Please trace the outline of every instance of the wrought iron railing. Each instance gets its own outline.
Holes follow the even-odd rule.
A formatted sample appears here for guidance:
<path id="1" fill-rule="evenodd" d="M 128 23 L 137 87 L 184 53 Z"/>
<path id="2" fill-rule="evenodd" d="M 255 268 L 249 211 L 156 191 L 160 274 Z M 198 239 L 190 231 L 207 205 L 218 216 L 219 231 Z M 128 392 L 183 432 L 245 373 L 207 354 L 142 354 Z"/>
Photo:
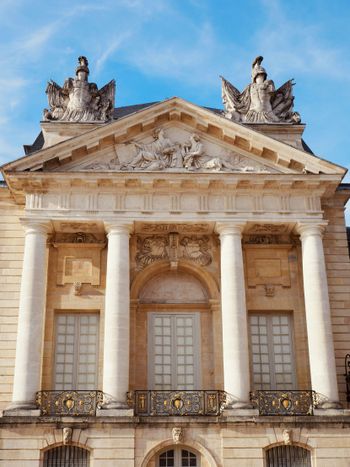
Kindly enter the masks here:
<path id="1" fill-rule="evenodd" d="M 104 396 L 102 391 L 92 390 L 94 391 L 77 391 L 73 390 L 71 391 L 41 391 L 36 393 L 36 401 L 42 415 L 53 416 L 92 416 L 96 415 L 96 409 L 102 407 Z"/>
<path id="2" fill-rule="evenodd" d="M 251 392 L 251 402 L 259 409 L 259 415 L 273 416 L 278 415 L 292 415 L 296 416 L 305 415 L 313 415 L 313 410 L 316 404 L 316 393 L 311 390 L 289 390 L 285 391 L 279 390 L 259 390 Z"/>
<path id="3" fill-rule="evenodd" d="M 214 390 L 180 390 L 176 391 L 154 390 L 137 390 L 128 396 L 133 405 L 135 415 L 140 416 L 211 416 L 220 415 L 224 408 L 226 400 L 226 395 L 224 391 Z"/>

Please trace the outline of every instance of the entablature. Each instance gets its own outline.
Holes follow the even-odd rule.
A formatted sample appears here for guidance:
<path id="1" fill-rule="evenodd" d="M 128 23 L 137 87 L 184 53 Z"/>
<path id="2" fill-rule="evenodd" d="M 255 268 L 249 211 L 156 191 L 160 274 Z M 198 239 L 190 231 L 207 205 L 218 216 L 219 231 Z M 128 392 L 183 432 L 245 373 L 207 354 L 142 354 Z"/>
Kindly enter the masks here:
<path id="1" fill-rule="evenodd" d="M 199 218 L 213 219 L 237 216 L 247 219 L 266 217 L 270 219 L 279 218 L 322 217 L 321 200 L 335 192 L 338 181 L 335 176 L 309 176 L 295 175 L 291 176 L 272 174 L 262 176 L 245 174 L 198 174 L 194 177 L 189 174 L 173 174 L 166 176 L 154 173 L 146 173 L 141 178 L 139 174 L 114 174 L 108 177 L 103 174 L 91 174 L 80 178 L 74 174 L 37 174 L 29 180 L 22 174 L 17 174 L 18 193 L 24 192 L 27 213 L 63 217 L 70 213 L 74 216 L 100 218 L 112 215 L 119 215 L 126 218 L 145 219 L 152 215 L 155 219 L 178 218 L 195 219 Z"/>

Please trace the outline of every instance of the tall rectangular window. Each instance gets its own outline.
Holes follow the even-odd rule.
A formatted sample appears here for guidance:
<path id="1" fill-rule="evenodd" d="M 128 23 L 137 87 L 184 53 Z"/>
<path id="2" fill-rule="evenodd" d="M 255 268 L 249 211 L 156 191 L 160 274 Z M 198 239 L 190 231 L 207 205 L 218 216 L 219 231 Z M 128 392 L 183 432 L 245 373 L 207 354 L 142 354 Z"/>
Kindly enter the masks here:
<path id="1" fill-rule="evenodd" d="M 280 390 L 289 390 L 296 389 L 295 366 L 294 362 L 292 338 L 292 325 L 291 316 L 284 314 L 251 314 L 249 318 L 250 331 L 251 353 L 252 380 L 254 389 L 267 390 L 273 389 Z"/>
<path id="2" fill-rule="evenodd" d="M 93 390 L 97 388 L 98 343 L 99 325 L 99 318 L 97 314 L 69 313 L 56 314 L 56 337 L 54 382 L 55 390 Z"/>
<path id="3" fill-rule="evenodd" d="M 149 321 L 149 379 L 151 388 L 161 390 L 184 389 L 189 390 L 198 389 L 199 379 L 199 317 L 198 313 L 185 314 L 185 313 L 174 314 L 170 313 L 151 313 Z"/>

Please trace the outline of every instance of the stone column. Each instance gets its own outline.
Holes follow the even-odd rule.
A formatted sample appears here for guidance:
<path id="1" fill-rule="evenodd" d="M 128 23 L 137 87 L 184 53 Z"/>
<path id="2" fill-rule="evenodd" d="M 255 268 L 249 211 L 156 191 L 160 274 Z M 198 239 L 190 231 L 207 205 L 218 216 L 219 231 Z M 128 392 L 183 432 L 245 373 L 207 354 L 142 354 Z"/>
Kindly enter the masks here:
<path id="1" fill-rule="evenodd" d="M 323 231 L 325 226 L 321 224 L 299 224 L 297 229 L 300 234 L 302 245 L 303 278 L 309 353 L 310 366 L 312 389 L 327 400 L 322 404 L 324 408 L 335 407 L 339 406 L 339 399 L 337 383 L 332 329 L 326 270 L 323 247 L 322 238 Z"/>
<path id="2" fill-rule="evenodd" d="M 218 223 L 216 229 L 221 239 L 221 298 L 223 342 L 224 382 L 224 389 L 232 398 L 231 402 L 235 408 L 249 407 L 249 396 L 250 386 L 247 318 L 245 294 L 245 288 L 243 258 L 241 240 L 243 225 L 232 223 Z"/>
<path id="3" fill-rule="evenodd" d="M 129 314 L 130 300 L 129 261 L 129 236 L 132 225 L 120 223 L 106 224 L 108 234 L 107 275 L 106 280 L 105 305 L 104 357 L 103 364 L 103 390 L 108 398 L 104 408 L 110 409 L 126 407 L 126 394 L 129 388 L 129 370 L 130 318 Z"/>
<path id="4" fill-rule="evenodd" d="M 46 299 L 47 271 L 47 259 L 46 250 L 47 234 L 52 229 L 48 222 L 25 220 L 23 222 L 25 230 L 25 237 L 23 263 L 19 307 L 16 354 L 12 403 L 8 409 L 32 409 L 36 407 L 35 400 L 35 393 L 40 390 L 43 335 L 44 314 Z"/>

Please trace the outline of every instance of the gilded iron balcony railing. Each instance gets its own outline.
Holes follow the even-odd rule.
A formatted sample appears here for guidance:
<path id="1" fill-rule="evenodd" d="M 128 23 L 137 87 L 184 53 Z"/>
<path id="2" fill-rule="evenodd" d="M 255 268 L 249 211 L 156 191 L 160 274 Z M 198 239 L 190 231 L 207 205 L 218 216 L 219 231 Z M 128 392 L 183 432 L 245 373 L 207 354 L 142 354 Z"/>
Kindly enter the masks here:
<path id="1" fill-rule="evenodd" d="M 259 411 L 259 415 L 272 416 L 291 415 L 295 416 L 308 415 L 313 415 L 313 410 L 316 404 L 316 395 L 315 391 L 309 390 L 289 390 L 285 391 L 279 390 L 258 390 L 251 392 L 251 401 L 255 407 L 257 407 Z"/>
<path id="2" fill-rule="evenodd" d="M 92 416 L 96 415 L 96 409 L 102 406 L 104 398 L 103 392 L 98 390 L 86 391 L 41 391 L 36 393 L 36 402 L 41 413 L 41 415 L 50 416 Z"/>
<path id="3" fill-rule="evenodd" d="M 129 394 L 129 402 L 133 405 L 135 415 L 140 416 L 216 416 L 221 414 L 224 408 L 226 400 L 226 395 L 224 391 L 214 390 L 180 390 L 176 391 L 156 390 L 137 390 Z"/>

